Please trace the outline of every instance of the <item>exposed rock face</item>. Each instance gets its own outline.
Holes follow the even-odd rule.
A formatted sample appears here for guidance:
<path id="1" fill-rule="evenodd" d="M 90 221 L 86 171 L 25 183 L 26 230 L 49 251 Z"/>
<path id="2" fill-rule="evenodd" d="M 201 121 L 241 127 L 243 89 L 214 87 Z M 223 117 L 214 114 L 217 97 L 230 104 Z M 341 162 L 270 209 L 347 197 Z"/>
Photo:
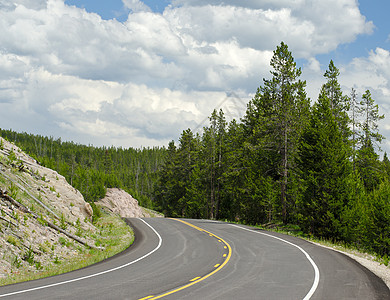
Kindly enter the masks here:
<path id="1" fill-rule="evenodd" d="M 125 218 L 133 218 L 146 217 L 143 211 L 139 205 L 137 200 L 133 198 L 130 194 L 120 189 L 116 188 L 111 188 L 107 190 L 106 197 L 100 200 L 97 204 L 104 208 L 108 209 L 108 210 Z"/>
<path id="2" fill-rule="evenodd" d="M 66 180 L 65 177 L 59 174 L 55 171 L 44 167 L 38 164 L 36 160 L 32 158 L 25 153 L 18 147 L 2 138 L 1 138 L 4 149 L 0 150 L 0 154 L 7 156 L 12 151 L 20 162 L 22 162 L 23 169 L 25 176 L 31 175 L 31 177 L 26 177 L 24 181 L 29 183 L 24 185 L 23 189 L 26 189 L 35 196 L 39 196 L 43 198 L 49 207 L 51 207 L 59 215 L 63 214 L 67 221 L 73 223 L 77 221 L 77 219 L 83 220 L 87 217 L 91 216 L 85 208 L 86 203 L 81 193 L 70 185 Z M 92 226 L 87 226 L 83 229 L 88 230 Z M 21 183 L 23 186 L 23 181 Z"/>
<path id="3" fill-rule="evenodd" d="M 93 246 L 95 241 L 90 236 L 98 230 L 90 221 L 93 211 L 88 209 L 81 193 L 68 184 L 65 178 L 56 172 L 40 165 L 35 160 L 24 153 L 20 148 L 0 137 L 0 236 L 0 279 L 19 273 L 23 270 L 38 272 L 46 267 L 55 266 L 60 262 L 76 257 L 82 252 L 77 249 L 85 249 L 67 235 L 47 226 L 49 222 L 86 243 Z M 8 196 L 27 207 L 30 212 L 15 205 L 6 197 Z M 39 218 L 33 217 L 33 213 L 41 217 Z"/>
<path id="4" fill-rule="evenodd" d="M 93 214 L 93 210 L 91 205 L 89 203 L 85 203 L 85 210 L 90 217 L 92 218 Z"/>

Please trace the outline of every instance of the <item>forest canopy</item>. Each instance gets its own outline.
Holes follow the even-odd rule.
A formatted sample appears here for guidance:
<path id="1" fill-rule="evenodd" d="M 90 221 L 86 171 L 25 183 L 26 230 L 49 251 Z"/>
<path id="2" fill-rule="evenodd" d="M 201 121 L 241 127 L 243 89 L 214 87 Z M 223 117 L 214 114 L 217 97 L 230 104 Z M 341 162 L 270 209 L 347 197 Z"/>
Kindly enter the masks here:
<path id="1" fill-rule="evenodd" d="M 165 164 L 159 174 L 154 193 L 154 205 L 168 216 L 230 220 L 249 224 L 288 223 L 298 225 L 305 234 L 337 241 L 342 241 L 373 251 L 382 256 L 389 255 L 390 247 L 390 188 L 389 184 L 390 164 L 387 155 L 380 161 L 378 153 L 383 136 L 378 132 L 378 121 L 383 118 L 369 90 L 363 91 L 361 98 L 353 88 L 348 96 L 343 93 L 338 81 L 339 71 L 332 60 L 324 76 L 324 83 L 316 100 L 311 102 L 305 91 L 306 82 L 300 79 L 301 74 L 287 45 L 282 42 L 275 50 L 270 63 L 271 67 L 270 78 L 265 78 L 247 107 L 244 118 L 227 123 L 223 111 L 214 111 L 209 118 L 211 124 L 200 133 L 195 134 L 189 129 L 183 131 L 177 146 L 173 141 L 168 146 Z"/>

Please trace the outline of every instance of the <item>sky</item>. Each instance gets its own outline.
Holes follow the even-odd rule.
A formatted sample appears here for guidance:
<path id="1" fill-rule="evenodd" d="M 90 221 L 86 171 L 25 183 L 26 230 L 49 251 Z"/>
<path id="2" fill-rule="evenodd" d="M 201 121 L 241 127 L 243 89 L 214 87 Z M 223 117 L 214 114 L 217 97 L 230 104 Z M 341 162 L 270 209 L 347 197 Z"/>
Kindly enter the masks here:
<path id="1" fill-rule="evenodd" d="M 87 145 L 142 148 L 140 147 L 167 146 L 169 141 L 178 139 L 184 129 L 196 130 L 207 124 L 207 118 L 214 108 L 224 108 L 228 118 L 241 117 L 245 112 L 245 107 L 265 78 L 270 78 L 270 60 L 275 49 L 282 41 L 286 43 L 302 71 L 301 79 L 307 80 L 307 93 L 313 102 L 317 99 L 320 88 L 325 81 L 324 74 L 331 59 L 340 70 L 339 82 L 347 96 L 354 87 L 360 97 L 368 88 L 385 118 L 379 125 L 380 133 L 387 138 L 382 144 L 382 149 L 390 153 L 390 22 L 387 15 L 390 10 L 390 1 L 376 0 L 223 0 L 100 0 L 0 0 L 0 128 L 48 136 Z"/>

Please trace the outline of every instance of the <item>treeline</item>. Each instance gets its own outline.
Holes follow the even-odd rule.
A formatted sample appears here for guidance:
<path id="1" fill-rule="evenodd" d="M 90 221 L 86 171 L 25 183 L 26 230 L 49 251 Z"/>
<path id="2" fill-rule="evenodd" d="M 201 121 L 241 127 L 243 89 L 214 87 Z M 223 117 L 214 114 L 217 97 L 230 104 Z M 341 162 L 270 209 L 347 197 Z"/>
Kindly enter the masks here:
<path id="1" fill-rule="evenodd" d="M 59 139 L 24 133 L 18 133 L 11 130 L 6 130 L 0 129 L 0 135 L 10 141 L 16 144 L 33 157 L 42 165 L 55 170 L 66 178 L 69 183 L 83 194 L 85 200 L 92 203 L 104 197 L 108 188 L 116 187 L 124 189 L 136 198 L 142 206 L 146 207 L 153 208 L 152 198 L 153 194 L 153 188 L 157 179 L 157 173 L 165 158 L 166 148 L 150 148 L 136 149 L 130 148 L 126 149 L 111 147 L 98 147 L 82 145 L 71 142 L 63 142 Z"/>
<path id="2" fill-rule="evenodd" d="M 168 216 L 178 217 L 224 219 L 252 224 L 281 223 L 297 224 L 306 234 L 356 245 L 383 256 L 390 255 L 390 163 L 385 153 L 382 161 L 377 153 L 379 144 L 384 137 L 378 133 L 378 121 L 384 117 L 379 115 L 378 108 L 368 90 L 359 98 L 353 88 L 350 95 L 343 95 L 338 80 L 339 72 L 332 60 L 324 75 L 325 80 L 317 100 L 312 104 L 305 91 L 306 83 L 300 79 L 301 69 L 296 67 L 293 57 L 286 44 L 282 43 L 274 52 L 271 62 L 271 79 L 265 79 L 248 105 L 244 118 L 226 123 L 223 111 L 214 111 L 210 118 L 210 126 L 204 127 L 202 133 L 194 134 L 190 129 L 183 131 L 178 145 L 171 141 L 167 150 L 167 159 L 160 173 L 155 190 L 155 205 Z"/>

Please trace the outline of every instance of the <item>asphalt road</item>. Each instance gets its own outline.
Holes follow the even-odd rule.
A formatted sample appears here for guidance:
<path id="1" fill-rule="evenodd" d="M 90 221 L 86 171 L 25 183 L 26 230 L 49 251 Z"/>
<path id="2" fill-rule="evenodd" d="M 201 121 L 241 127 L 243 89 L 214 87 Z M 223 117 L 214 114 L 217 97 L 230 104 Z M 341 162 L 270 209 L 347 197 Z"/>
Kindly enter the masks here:
<path id="1" fill-rule="evenodd" d="M 379 278 L 351 259 L 337 252 L 319 247 L 300 239 L 275 233 L 271 233 L 232 224 L 202 220 L 179 220 L 155 218 L 153 219 L 132 219 L 128 220 L 135 231 L 136 240 L 128 250 L 108 260 L 80 270 L 57 276 L 8 286 L 0 287 L 0 297 L 7 299 L 180 299 L 364 299 L 390 299 L 390 291 Z"/>

